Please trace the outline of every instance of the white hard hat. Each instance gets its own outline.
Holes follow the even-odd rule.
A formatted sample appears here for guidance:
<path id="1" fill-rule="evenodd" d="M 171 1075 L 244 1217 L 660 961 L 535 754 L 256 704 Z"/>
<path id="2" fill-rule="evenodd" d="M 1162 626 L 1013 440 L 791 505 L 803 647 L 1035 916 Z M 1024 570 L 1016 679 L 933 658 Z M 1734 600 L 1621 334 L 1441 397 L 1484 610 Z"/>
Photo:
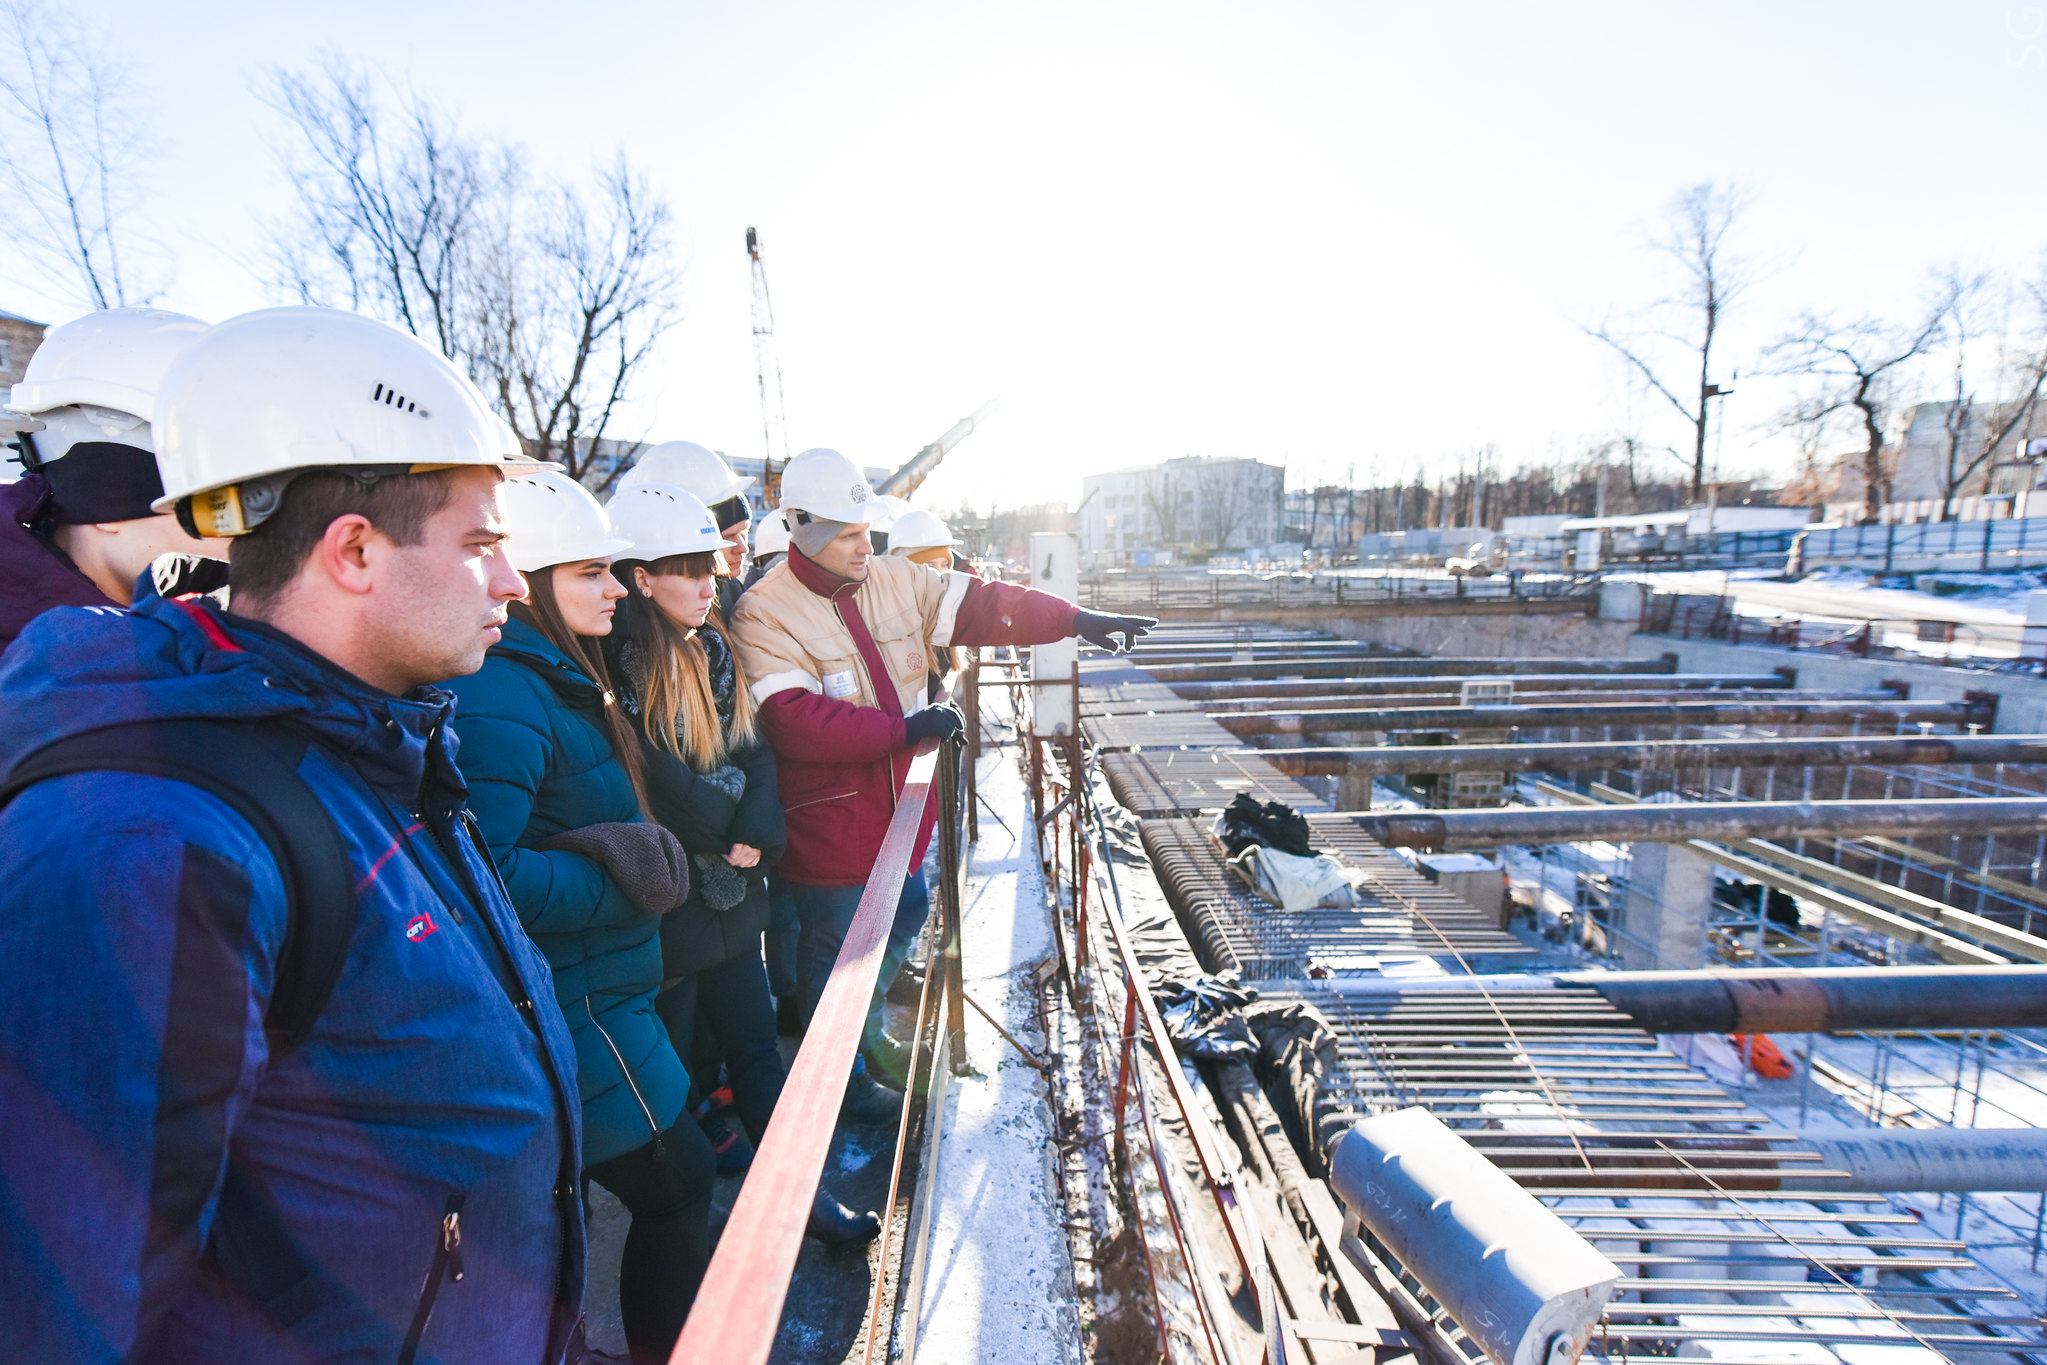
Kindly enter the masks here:
<path id="1" fill-rule="evenodd" d="M 341 310 L 298 306 L 249 312 L 216 325 L 186 348 L 164 376 L 152 419 L 165 492 L 154 508 L 165 512 L 187 497 L 204 535 L 240 535 L 275 507 L 285 475 L 318 468 L 399 467 L 414 473 L 455 466 L 514 466 L 524 473 L 551 467 L 526 459 L 510 427 L 489 408 L 482 394 L 452 363 L 412 335 L 374 319 Z"/>
<path id="2" fill-rule="evenodd" d="M 889 532 L 889 554 L 904 554 L 912 551 L 937 547 L 954 547 L 964 543 L 952 537 L 948 527 L 939 518 L 927 511 L 913 508 L 898 517 Z"/>
<path id="3" fill-rule="evenodd" d="M 894 495 L 876 494 L 876 501 L 878 506 L 870 522 L 870 530 L 892 535 L 895 523 L 902 516 L 912 510 L 908 500 Z"/>
<path id="4" fill-rule="evenodd" d="M 648 482 L 618 491 L 608 502 L 605 509 L 617 534 L 633 543 L 633 558 L 652 562 L 672 556 L 720 552 L 729 546 L 720 533 L 714 516 L 701 500 L 686 490 L 671 484 Z"/>
<path id="5" fill-rule="evenodd" d="M 720 456 L 704 446 L 685 441 L 670 441 L 661 443 L 644 452 L 620 480 L 618 486 L 621 491 L 646 483 L 669 484 L 691 493 L 708 507 L 739 496 L 755 481 L 735 474 Z"/>
<path id="6" fill-rule="evenodd" d="M 859 467 L 838 451 L 816 447 L 793 456 L 783 471 L 781 486 L 781 507 L 786 511 L 802 511 L 814 517 L 837 522 L 870 523 L 883 512 L 877 505 L 878 499 Z"/>
<path id="7" fill-rule="evenodd" d="M 161 382 L 175 360 L 210 324 L 196 317 L 154 308 L 119 308 L 87 314 L 49 330 L 30 358 L 20 382 L 14 385 L 6 407 L 33 416 L 72 405 L 90 405 L 150 419 Z"/>
<path id="8" fill-rule="evenodd" d="M 511 477 L 503 486 L 502 494 L 509 539 L 507 547 L 513 564 L 521 573 L 531 573 L 555 565 L 618 556 L 634 548 L 634 542 L 616 532 L 604 508 L 583 485 L 556 470 Z"/>
<path id="9" fill-rule="evenodd" d="M 785 553 L 789 550 L 791 537 L 784 511 L 778 508 L 766 514 L 753 527 L 751 550 L 756 559 L 774 553 Z"/>

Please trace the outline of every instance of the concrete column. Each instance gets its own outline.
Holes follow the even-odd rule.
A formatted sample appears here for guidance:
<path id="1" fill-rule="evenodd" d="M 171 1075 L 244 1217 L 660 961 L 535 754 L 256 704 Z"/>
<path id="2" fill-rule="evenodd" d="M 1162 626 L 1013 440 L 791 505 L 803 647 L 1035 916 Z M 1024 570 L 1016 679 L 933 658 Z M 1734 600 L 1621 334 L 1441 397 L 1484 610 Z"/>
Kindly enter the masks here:
<path id="1" fill-rule="evenodd" d="M 1030 647 L 1034 725 L 1032 734 L 1045 739 L 1072 734 L 1077 726 L 1071 675 L 1077 663 L 1077 642 L 1070 639 Z M 1033 533 L 1030 539 L 1031 587 L 1071 600 L 1078 600 L 1079 541 L 1069 533 Z"/>
<path id="2" fill-rule="evenodd" d="M 1638 969 L 1703 968 L 1707 959 L 1707 930 L 1713 883 L 1713 865 L 1686 845 L 1640 842 L 1633 845 L 1627 897 L 1617 946 L 1624 965 Z"/>
<path id="3" fill-rule="evenodd" d="M 2047 660 L 2047 590 L 2035 590 L 2027 593 L 2025 620 L 2020 658 L 2030 661 Z"/>

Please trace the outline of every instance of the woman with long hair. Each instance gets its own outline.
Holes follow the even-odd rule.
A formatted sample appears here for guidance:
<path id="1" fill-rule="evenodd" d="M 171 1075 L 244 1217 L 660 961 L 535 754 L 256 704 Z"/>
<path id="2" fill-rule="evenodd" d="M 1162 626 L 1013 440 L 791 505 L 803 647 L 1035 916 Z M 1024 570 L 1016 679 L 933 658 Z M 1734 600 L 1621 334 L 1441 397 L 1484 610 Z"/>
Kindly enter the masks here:
<path id="1" fill-rule="evenodd" d="M 457 696 L 458 761 L 471 790 L 471 806 L 519 917 L 553 973 L 556 994 L 575 1041 L 582 1112 L 584 1176 L 615 1194 L 631 1216 L 618 1283 L 625 1336 L 635 1362 L 665 1362 L 683 1325 L 710 1256 L 709 1217 L 716 1162 L 707 1138 L 684 1111 L 690 1081 L 654 1005 L 663 980 L 661 930 L 688 891 L 685 857 L 669 830 L 647 816 L 651 789 L 635 727 L 617 703 L 598 640 L 609 633 L 622 590 L 611 572 L 612 556 L 631 549 L 586 490 L 558 473 L 542 473 L 507 481 L 504 497 L 512 558 L 529 585 L 479 672 L 446 684 Z"/>
<path id="2" fill-rule="evenodd" d="M 787 841 L 772 752 L 757 732 L 747 681 L 726 641 L 724 621 L 716 606 L 724 544 L 714 513 L 680 486 L 649 482 L 621 491 L 608 506 L 617 528 L 636 542 L 632 556 L 612 566 L 626 597 L 617 631 L 604 642 L 623 708 L 635 721 L 652 814 L 678 838 L 691 859 L 689 899 L 662 923 L 664 981 L 657 1007 L 678 1053 L 707 1090 L 722 1063 L 741 1122 L 758 1146 L 786 1078 L 761 946 L 772 908 L 765 878 Z M 831 1243 L 864 1242 L 880 1230 L 877 1215 L 852 1213 L 820 1187 L 811 1212 L 810 1235 Z"/>

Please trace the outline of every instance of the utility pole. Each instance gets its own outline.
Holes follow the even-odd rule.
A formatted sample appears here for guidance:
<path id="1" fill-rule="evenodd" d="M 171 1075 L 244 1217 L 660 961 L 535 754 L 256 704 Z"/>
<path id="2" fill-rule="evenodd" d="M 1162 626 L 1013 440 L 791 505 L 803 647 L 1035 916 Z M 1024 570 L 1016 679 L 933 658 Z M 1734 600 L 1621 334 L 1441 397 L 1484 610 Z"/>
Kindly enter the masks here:
<path id="1" fill-rule="evenodd" d="M 774 338 L 774 326 L 770 295 L 755 227 L 745 229 L 752 284 L 752 326 L 764 430 L 764 456 L 761 485 L 763 498 L 771 509 L 779 503 L 780 471 L 789 458 L 782 382 Z"/>

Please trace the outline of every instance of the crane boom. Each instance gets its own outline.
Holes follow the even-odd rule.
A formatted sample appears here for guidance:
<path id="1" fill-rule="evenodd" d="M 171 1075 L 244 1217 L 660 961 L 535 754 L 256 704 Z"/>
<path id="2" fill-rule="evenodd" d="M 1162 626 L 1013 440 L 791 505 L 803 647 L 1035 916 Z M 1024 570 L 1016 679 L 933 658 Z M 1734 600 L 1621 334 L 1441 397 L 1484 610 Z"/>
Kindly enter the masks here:
<path id="1" fill-rule="evenodd" d="M 761 492 L 769 507 L 778 504 L 780 470 L 789 458 L 781 374 L 775 346 L 772 307 L 756 229 L 750 225 L 745 231 L 752 285 L 752 330 L 763 419 L 764 449 Z"/>
<path id="2" fill-rule="evenodd" d="M 877 486 L 877 493 L 907 498 L 912 495 L 949 452 L 988 419 L 999 408 L 999 401 L 991 399 L 967 417 L 960 420 Z"/>

